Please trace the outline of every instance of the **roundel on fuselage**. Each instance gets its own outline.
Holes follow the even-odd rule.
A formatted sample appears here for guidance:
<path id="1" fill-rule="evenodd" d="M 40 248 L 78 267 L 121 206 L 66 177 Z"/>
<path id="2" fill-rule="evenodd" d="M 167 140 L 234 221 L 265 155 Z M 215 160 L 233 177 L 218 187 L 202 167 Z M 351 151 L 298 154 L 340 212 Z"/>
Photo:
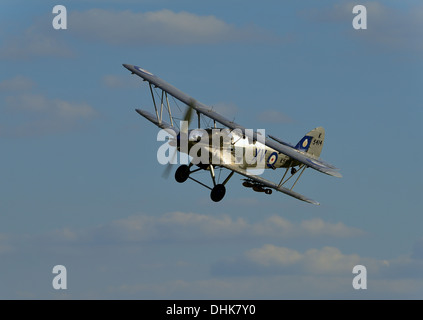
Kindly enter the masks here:
<path id="1" fill-rule="evenodd" d="M 269 168 L 273 167 L 273 166 L 276 162 L 278 158 L 278 154 L 277 152 L 273 152 L 268 159 L 267 164 L 267 165 Z"/>

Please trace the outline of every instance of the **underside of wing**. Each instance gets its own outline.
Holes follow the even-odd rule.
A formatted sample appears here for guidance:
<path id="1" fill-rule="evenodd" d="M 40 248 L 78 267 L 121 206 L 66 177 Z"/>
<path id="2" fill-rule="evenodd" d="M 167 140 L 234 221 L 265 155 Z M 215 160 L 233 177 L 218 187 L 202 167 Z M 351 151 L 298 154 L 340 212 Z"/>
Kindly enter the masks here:
<path id="1" fill-rule="evenodd" d="M 175 137 L 178 135 L 179 131 L 174 127 L 164 121 L 158 121 L 156 116 L 147 111 L 139 109 L 136 109 L 136 112 L 154 124 L 160 128 L 165 130 L 170 134 Z"/>
<path id="2" fill-rule="evenodd" d="M 307 202 L 312 204 L 319 205 L 320 203 L 307 197 L 303 195 L 293 191 L 290 189 L 280 186 L 279 186 L 275 183 L 256 175 L 251 174 L 237 165 L 227 164 L 221 164 L 219 165 L 223 167 L 233 171 L 244 176 L 257 182 L 265 186 L 286 194 L 297 199 Z"/>

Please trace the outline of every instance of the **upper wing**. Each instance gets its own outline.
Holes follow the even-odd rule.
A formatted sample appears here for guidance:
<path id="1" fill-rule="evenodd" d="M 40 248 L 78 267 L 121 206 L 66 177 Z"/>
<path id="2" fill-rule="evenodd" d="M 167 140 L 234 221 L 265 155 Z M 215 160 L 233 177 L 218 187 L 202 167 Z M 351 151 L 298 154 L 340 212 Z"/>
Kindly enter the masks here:
<path id="1" fill-rule="evenodd" d="M 236 165 L 228 164 L 219 164 L 219 166 L 221 166 L 238 173 L 262 184 L 263 185 L 281 192 L 298 199 L 312 204 L 319 205 L 320 203 L 296 192 L 292 191 L 292 190 L 278 185 L 270 181 L 259 176 L 254 175 L 249 173 L 245 170 Z"/>
<path id="2" fill-rule="evenodd" d="M 242 131 L 244 135 L 254 141 L 259 140 L 256 132 L 252 132 L 249 130 L 234 122 L 227 119 L 214 111 L 209 107 L 195 100 L 191 97 L 153 74 L 137 66 L 126 64 L 122 65 L 134 74 L 136 74 L 145 80 L 153 84 L 182 102 L 190 106 L 198 112 L 218 122 L 231 129 L 238 129 Z M 329 164 L 295 149 L 290 146 L 269 139 L 265 139 L 265 145 L 294 159 L 320 172 L 337 177 L 342 177 L 337 168 Z"/>
<path id="3" fill-rule="evenodd" d="M 137 66 L 125 64 L 122 65 L 134 74 L 136 74 L 145 80 L 153 84 L 187 105 L 191 106 L 194 109 L 200 113 L 215 120 L 220 123 L 232 129 L 238 128 L 244 131 L 246 129 L 232 121 L 229 120 L 219 114 L 215 112 L 209 107 L 200 102 L 197 101 L 191 97 L 170 84 L 151 73 Z"/>

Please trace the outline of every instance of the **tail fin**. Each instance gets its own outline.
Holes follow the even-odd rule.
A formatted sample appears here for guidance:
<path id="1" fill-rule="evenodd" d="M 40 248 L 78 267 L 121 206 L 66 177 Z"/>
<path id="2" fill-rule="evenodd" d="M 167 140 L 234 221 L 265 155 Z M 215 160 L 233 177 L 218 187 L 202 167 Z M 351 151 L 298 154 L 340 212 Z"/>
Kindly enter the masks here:
<path id="1" fill-rule="evenodd" d="M 319 127 L 312 130 L 308 133 L 299 141 L 295 147 L 298 150 L 312 155 L 316 157 L 319 157 L 321 153 L 325 136 L 325 131 L 323 127 Z"/>

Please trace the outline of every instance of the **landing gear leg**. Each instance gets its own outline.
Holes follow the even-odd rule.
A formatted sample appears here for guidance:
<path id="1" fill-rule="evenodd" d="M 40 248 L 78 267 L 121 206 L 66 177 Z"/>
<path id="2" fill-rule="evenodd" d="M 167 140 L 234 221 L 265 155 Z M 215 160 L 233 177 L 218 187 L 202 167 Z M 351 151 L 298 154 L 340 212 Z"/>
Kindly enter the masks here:
<path id="1" fill-rule="evenodd" d="M 230 179 L 233 176 L 234 172 L 233 170 L 224 181 L 220 184 L 216 183 L 215 175 L 214 166 L 210 164 L 210 171 L 213 183 L 213 188 L 210 187 L 190 176 L 190 174 L 195 172 L 201 170 L 205 169 L 205 167 L 201 166 L 197 169 L 190 171 L 190 169 L 193 164 L 188 165 L 183 165 L 179 166 L 175 173 L 175 180 L 180 183 L 185 182 L 188 178 L 207 188 L 211 190 L 210 197 L 214 202 L 218 202 L 222 200 L 226 194 L 226 190 L 225 185 Z"/>

